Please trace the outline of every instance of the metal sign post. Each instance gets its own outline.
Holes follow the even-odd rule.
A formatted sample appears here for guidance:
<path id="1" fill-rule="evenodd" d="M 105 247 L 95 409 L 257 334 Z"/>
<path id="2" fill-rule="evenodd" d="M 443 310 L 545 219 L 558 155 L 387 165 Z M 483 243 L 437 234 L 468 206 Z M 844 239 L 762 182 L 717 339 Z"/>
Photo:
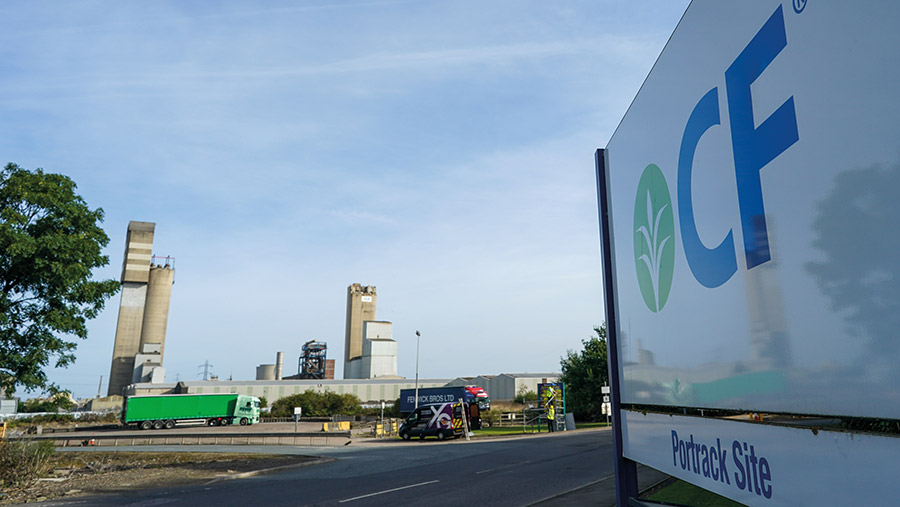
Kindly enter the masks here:
<path id="1" fill-rule="evenodd" d="M 468 412 L 465 401 L 460 401 L 461 406 L 462 418 L 463 427 L 465 434 L 466 440 L 469 441 L 470 439 L 468 423 Z"/>
<path id="2" fill-rule="evenodd" d="M 623 438 L 621 412 L 619 368 L 618 323 L 615 271 L 611 227 L 606 150 L 598 148 L 595 156 L 598 196 L 598 210 L 600 218 L 600 230 L 603 267 L 604 296 L 606 311 L 609 380 L 612 385 L 611 394 L 611 405 L 614 440 L 616 488 L 617 503 L 618 507 L 627 507 L 629 498 L 637 497 L 638 493 L 637 470 L 635 462 L 625 458 L 623 452 Z"/>
<path id="3" fill-rule="evenodd" d="M 293 416 L 295 424 L 295 433 L 298 432 L 298 423 L 302 413 L 302 407 L 294 407 L 294 412 Z"/>
<path id="4" fill-rule="evenodd" d="M 608 386 L 602 386 L 601 391 L 603 395 L 603 411 L 606 415 L 607 421 L 607 425 L 609 425 L 610 412 L 609 408 L 610 398 L 609 399 L 610 387 Z"/>

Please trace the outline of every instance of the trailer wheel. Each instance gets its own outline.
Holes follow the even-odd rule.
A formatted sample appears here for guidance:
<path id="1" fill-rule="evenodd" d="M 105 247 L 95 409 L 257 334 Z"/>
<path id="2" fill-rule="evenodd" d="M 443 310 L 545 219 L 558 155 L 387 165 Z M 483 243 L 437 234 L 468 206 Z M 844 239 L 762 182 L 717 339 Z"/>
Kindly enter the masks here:
<path id="1" fill-rule="evenodd" d="M 175 427 L 176 426 L 176 422 L 173 420 L 166 420 L 164 425 L 165 429 L 171 429 Z"/>
<path id="2" fill-rule="evenodd" d="M 444 432 L 442 431 L 440 431 L 439 433 L 438 431 L 437 438 L 440 442 L 441 441 L 445 440 L 446 436 Z"/>
<path id="3" fill-rule="evenodd" d="M 148 430 L 152 428 L 152 422 L 150 421 L 142 421 L 139 425 L 140 429 L 143 430 Z"/>
<path id="4" fill-rule="evenodd" d="M 247 418 L 241 418 L 240 421 L 240 425 L 243 426 L 244 426 L 248 425 L 249 421 Z"/>
<path id="5" fill-rule="evenodd" d="M 410 436 L 408 432 L 402 432 L 400 435 L 400 437 L 404 440 L 410 440 Z"/>
<path id="6" fill-rule="evenodd" d="M 207 425 L 211 427 L 213 426 L 217 426 L 217 420 L 215 419 L 210 419 L 207 421 Z"/>
<path id="7" fill-rule="evenodd" d="M 157 420 L 152 423 L 152 426 L 154 430 L 158 430 L 163 429 L 164 425 L 164 422 L 160 420 Z"/>
<path id="8" fill-rule="evenodd" d="M 231 424 L 231 419 L 227 418 L 222 418 L 224 419 L 221 419 L 220 423 L 222 426 L 226 426 L 230 424 Z"/>

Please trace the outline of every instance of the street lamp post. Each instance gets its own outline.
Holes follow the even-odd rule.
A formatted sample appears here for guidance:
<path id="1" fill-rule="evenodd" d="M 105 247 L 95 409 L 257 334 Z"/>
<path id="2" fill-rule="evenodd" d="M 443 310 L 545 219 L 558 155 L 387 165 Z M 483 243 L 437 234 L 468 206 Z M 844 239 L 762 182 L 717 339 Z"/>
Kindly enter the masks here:
<path id="1" fill-rule="evenodd" d="M 420 332 L 416 329 L 417 342 L 416 365 L 415 391 L 415 409 L 417 409 L 418 405 L 419 398 L 418 393 L 418 376 L 419 354 L 419 346 Z"/>

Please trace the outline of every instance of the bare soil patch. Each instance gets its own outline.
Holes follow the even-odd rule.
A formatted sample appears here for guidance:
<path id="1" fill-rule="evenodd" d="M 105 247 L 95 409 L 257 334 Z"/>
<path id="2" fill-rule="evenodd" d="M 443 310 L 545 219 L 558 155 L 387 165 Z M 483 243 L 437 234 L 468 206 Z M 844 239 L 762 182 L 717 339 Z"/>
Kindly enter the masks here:
<path id="1" fill-rule="evenodd" d="M 87 452 L 58 452 L 52 457 L 53 467 L 48 476 L 26 488 L 0 491 L 0 505 L 5 505 L 100 493 L 168 486 L 202 483 L 243 473 L 276 467 L 299 464 L 317 459 L 311 456 L 188 452 Z"/>

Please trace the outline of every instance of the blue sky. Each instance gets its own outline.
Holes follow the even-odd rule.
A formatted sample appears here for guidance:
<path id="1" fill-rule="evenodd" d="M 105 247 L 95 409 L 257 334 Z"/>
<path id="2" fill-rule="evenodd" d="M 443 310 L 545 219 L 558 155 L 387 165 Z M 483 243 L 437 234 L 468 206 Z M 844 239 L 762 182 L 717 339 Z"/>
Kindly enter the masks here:
<path id="1" fill-rule="evenodd" d="M 0 4 L 0 152 L 6 161 L 71 176 L 89 205 L 105 209 L 110 263 L 97 278 L 119 278 L 128 220 L 156 222 L 155 255 L 174 255 L 176 264 L 165 356 L 168 379 L 197 380 L 200 364 L 208 360 L 220 378 L 253 379 L 257 364 L 274 362 L 276 351 L 285 351 L 285 374 L 294 374 L 302 342 L 324 339 L 341 375 L 347 286 L 354 282 L 378 286 L 378 319 L 391 321 L 399 348 L 399 375 L 415 376 L 415 329 L 422 332 L 419 375 L 432 378 L 511 372 L 558 372 L 560 357 L 580 343 L 603 318 L 593 152 L 607 142 L 689 2 L 685 1 L 620 2 L 595 0 L 567 2 L 259 2 L 16 2 Z M 79 345 L 77 363 L 50 376 L 80 398 L 96 394 L 101 374 L 106 392 L 119 299 L 116 294 Z"/>

